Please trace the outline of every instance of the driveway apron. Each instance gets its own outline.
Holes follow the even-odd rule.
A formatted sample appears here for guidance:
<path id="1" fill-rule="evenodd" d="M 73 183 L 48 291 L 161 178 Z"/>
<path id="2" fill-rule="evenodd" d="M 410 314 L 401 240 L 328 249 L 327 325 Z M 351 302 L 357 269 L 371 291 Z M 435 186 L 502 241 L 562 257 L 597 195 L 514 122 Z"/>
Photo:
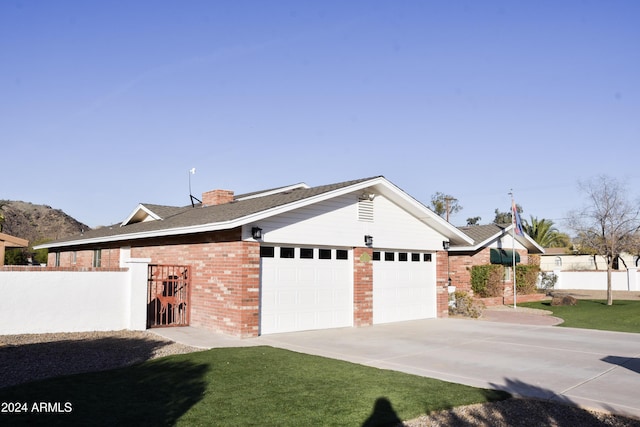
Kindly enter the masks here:
<path id="1" fill-rule="evenodd" d="M 265 345 L 353 362 L 374 367 L 399 371 L 477 387 L 506 390 L 515 395 L 538 398 L 640 418 L 640 335 L 636 334 L 458 319 L 431 319 L 355 328 L 346 328 L 270 335 L 245 340 L 247 345 Z"/>

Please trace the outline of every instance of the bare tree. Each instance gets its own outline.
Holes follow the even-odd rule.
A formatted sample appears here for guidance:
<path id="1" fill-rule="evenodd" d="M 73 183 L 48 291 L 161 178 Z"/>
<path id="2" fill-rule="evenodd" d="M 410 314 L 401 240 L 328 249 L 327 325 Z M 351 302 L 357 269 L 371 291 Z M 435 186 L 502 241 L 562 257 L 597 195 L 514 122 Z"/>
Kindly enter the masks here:
<path id="1" fill-rule="evenodd" d="M 579 183 L 579 189 L 587 197 L 587 203 L 582 210 L 569 213 L 568 218 L 568 225 L 575 232 L 578 245 L 587 250 L 602 256 L 607 262 L 607 304 L 612 306 L 613 300 L 612 296 L 611 273 L 615 261 L 622 252 L 633 252 L 637 247 L 637 236 L 640 229 L 640 206 L 638 202 L 632 203 L 627 198 L 626 187 L 615 179 L 607 176 L 604 175 Z"/>

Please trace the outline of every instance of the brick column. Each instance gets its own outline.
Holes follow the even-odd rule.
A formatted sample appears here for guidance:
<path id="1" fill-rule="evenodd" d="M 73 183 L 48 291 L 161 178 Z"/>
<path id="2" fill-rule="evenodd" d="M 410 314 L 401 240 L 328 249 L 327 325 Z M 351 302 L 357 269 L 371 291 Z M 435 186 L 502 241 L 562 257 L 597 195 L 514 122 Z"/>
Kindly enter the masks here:
<path id="1" fill-rule="evenodd" d="M 373 322 L 373 270 L 372 255 L 373 251 L 371 248 L 357 247 L 354 250 L 354 326 L 370 326 Z"/>
<path id="2" fill-rule="evenodd" d="M 260 320 L 259 316 L 260 294 L 260 246 L 258 242 L 242 242 L 243 248 L 240 267 L 242 279 L 241 296 L 239 309 L 240 311 L 240 337 L 256 337 L 259 333 L 259 324 Z"/>
<path id="3" fill-rule="evenodd" d="M 448 251 L 438 251 L 436 255 L 436 284 L 437 306 L 437 317 L 442 318 L 448 317 L 448 297 L 449 299 L 448 290 Z"/>

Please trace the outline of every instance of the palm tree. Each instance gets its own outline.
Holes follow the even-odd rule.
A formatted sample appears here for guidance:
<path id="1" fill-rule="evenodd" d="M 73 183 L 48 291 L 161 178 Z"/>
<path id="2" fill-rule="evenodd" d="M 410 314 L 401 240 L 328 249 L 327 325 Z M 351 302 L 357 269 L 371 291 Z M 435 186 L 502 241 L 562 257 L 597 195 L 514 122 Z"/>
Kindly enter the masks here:
<path id="1" fill-rule="evenodd" d="M 525 220 L 523 226 L 524 231 L 535 241 L 542 247 L 561 247 L 566 245 L 568 236 L 561 233 L 558 230 L 554 225 L 553 221 L 545 219 L 544 218 L 539 220 L 536 217 L 530 216 L 530 223 Z"/>

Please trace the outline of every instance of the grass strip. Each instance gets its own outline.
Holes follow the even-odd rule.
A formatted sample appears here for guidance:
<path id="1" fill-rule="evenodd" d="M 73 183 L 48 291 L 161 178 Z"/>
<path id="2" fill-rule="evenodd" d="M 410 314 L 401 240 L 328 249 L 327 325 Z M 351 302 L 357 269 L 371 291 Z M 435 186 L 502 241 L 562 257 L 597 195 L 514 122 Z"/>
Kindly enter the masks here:
<path id="1" fill-rule="evenodd" d="M 437 380 L 264 346 L 260 347 L 215 349 L 201 352 L 166 357 L 115 370 L 61 377 L 0 389 L 0 402 L 26 402 L 29 406 L 28 414 L 0 414 L 0 425 L 52 425 L 219 426 L 257 425 L 270 426 L 308 426 L 381 425 L 390 420 L 414 418 L 422 414 L 463 405 L 504 399 L 510 397 L 508 393 L 471 387 Z M 70 412 L 49 413 L 33 411 L 31 406 L 39 402 L 59 403 L 59 409 L 72 408 Z"/>
<path id="2" fill-rule="evenodd" d="M 576 306 L 552 306 L 550 301 L 543 301 L 519 304 L 519 306 L 548 310 L 553 312 L 553 316 L 561 318 L 565 321 L 558 326 L 588 329 L 606 330 L 610 331 L 640 333 L 640 301 L 630 300 L 614 300 L 611 306 L 607 305 L 605 300 L 585 300 L 579 299 Z"/>

